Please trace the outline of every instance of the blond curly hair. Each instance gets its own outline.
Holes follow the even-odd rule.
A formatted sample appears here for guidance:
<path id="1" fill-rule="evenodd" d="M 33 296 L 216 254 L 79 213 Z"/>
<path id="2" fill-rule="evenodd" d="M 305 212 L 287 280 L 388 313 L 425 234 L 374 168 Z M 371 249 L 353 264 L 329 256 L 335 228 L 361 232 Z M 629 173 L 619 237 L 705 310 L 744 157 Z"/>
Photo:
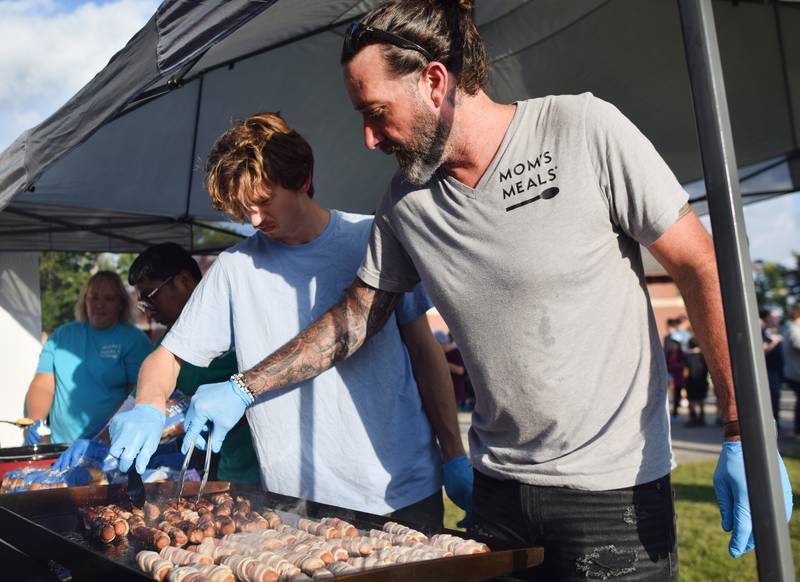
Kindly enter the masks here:
<path id="1" fill-rule="evenodd" d="M 279 113 L 259 113 L 236 123 L 217 140 L 208 156 L 206 166 L 206 183 L 214 209 L 231 214 L 242 222 L 252 205 L 270 199 L 273 184 L 292 190 L 300 190 L 313 175 L 313 152 L 307 141 L 286 123 Z M 313 182 L 308 189 L 308 196 L 313 198 Z"/>
<path id="2" fill-rule="evenodd" d="M 132 312 L 132 301 L 119 275 L 111 271 L 101 270 L 90 277 L 80 290 L 79 297 L 74 306 L 74 314 L 77 321 L 84 322 L 88 321 L 86 305 L 86 297 L 90 290 L 100 283 L 105 282 L 109 284 L 114 290 L 118 297 L 120 307 L 119 322 L 130 325 L 133 319 Z"/>

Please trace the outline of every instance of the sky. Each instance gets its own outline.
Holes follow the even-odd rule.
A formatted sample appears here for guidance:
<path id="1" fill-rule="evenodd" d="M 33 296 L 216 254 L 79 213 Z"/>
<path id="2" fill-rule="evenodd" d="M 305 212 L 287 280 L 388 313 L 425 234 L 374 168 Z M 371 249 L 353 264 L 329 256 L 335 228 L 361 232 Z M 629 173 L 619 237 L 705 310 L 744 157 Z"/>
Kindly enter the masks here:
<path id="1" fill-rule="evenodd" d="M 752 259 L 782 263 L 788 267 L 795 268 L 799 265 L 793 253 L 800 253 L 800 193 L 794 193 L 789 195 L 779 196 L 766 201 L 744 205 L 745 222 Z M 774 169 L 741 183 L 741 193 L 758 192 L 788 189 L 791 183 L 786 163 Z M 706 193 L 702 181 L 684 185 L 692 198 Z M 762 164 L 742 169 L 739 174 L 744 177 L 763 166 L 769 165 L 772 161 L 768 161 Z M 707 229 L 711 230 L 709 216 L 700 217 Z"/>
<path id="2" fill-rule="evenodd" d="M 160 2 L 156 0 L 0 0 L 0 151 L 4 150 L 25 130 L 36 125 L 55 111 L 107 64 L 110 59 L 152 16 Z M 791 266 L 796 264 L 792 251 L 800 252 L 800 193 L 746 206 L 745 216 L 752 258 L 778 262 Z M 749 184 L 748 188 L 776 189 L 786 186 L 786 170 L 778 169 Z M 702 184 L 687 185 L 691 193 L 702 192 Z"/>
<path id="3" fill-rule="evenodd" d="M 0 0 L 0 150 L 4 149 L 25 130 L 37 124 L 54 112 L 106 65 L 110 59 L 151 18 L 160 2 L 156 0 Z"/>

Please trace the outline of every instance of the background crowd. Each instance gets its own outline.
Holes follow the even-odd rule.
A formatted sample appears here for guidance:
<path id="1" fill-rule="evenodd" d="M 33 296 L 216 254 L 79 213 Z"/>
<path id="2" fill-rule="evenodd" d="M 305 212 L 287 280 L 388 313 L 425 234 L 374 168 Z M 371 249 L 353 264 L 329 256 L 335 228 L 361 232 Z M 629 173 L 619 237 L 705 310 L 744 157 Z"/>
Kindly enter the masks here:
<path id="1" fill-rule="evenodd" d="M 796 395 L 793 428 L 794 437 L 800 438 L 800 301 L 788 307 L 786 311 L 776 307 L 764 307 L 759 312 L 761 335 L 773 415 L 779 428 L 780 397 L 782 388 L 793 390 Z M 686 423 L 687 427 L 705 426 L 706 422 L 704 403 L 709 392 L 710 380 L 704 358 L 685 315 L 666 320 L 667 332 L 663 340 L 670 387 L 670 405 L 673 420 L 677 420 L 681 407 L 688 407 L 689 418 Z"/>

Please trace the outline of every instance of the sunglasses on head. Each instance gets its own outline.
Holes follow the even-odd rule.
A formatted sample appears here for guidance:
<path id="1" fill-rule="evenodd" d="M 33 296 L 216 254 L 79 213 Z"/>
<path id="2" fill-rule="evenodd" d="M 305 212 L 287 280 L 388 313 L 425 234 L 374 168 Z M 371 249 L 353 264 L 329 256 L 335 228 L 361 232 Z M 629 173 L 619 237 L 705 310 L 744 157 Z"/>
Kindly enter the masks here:
<path id="1" fill-rule="evenodd" d="M 348 28 L 345 35 L 342 53 L 342 63 L 347 62 L 362 48 L 367 44 L 374 41 L 389 44 L 404 49 L 413 50 L 424 56 L 427 60 L 432 62 L 436 60 L 431 53 L 419 45 L 402 37 L 364 24 L 360 22 L 353 22 Z"/>

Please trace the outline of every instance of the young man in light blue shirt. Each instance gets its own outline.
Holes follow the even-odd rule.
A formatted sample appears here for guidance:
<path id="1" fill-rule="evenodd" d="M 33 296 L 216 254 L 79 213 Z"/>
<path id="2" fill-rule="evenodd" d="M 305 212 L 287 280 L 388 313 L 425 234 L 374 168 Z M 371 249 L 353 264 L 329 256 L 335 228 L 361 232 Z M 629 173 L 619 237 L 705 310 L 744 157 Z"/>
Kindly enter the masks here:
<path id="1" fill-rule="evenodd" d="M 233 346 L 240 369 L 246 369 L 286 342 L 335 303 L 352 280 L 364 254 L 372 220 L 368 217 L 327 210 L 313 201 L 311 147 L 276 114 L 260 114 L 237 124 L 219 139 L 209 157 L 209 189 L 216 207 L 248 220 L 259 232 L 220 255 L 159 347 L 143 366 L 135 409 L 111 423 L 112 451 L 123 470 L 137 457 L 137 468 L 146 463 L 163 421 L 163 402 L 182 360 L 201 366 Z M 471 496 L 471 474 L 458 431 L 452 385 L 444 357 L 429 328 L 425 314 L 431 303 L 421 286 L 405 296 L 387 325 L 366 343 L 359 355 L 315 378 L 272 393 L 248 405 L 248 415 L 265 487 L 270 491 L 394 517 L 437 528 L 442 524 L 441 461 L 448 495 L 466 509 Z M 237 388 L 234 381 L 200 387 L 194 399 L 201 409 L 219 400 L 224 408 Z M 229 428 L 220 419 L 211 428 L 212 449 L 218 450 Z M 187 440 L 200 432 L 205 422 L 197 419 L 187 425 Z"/>

